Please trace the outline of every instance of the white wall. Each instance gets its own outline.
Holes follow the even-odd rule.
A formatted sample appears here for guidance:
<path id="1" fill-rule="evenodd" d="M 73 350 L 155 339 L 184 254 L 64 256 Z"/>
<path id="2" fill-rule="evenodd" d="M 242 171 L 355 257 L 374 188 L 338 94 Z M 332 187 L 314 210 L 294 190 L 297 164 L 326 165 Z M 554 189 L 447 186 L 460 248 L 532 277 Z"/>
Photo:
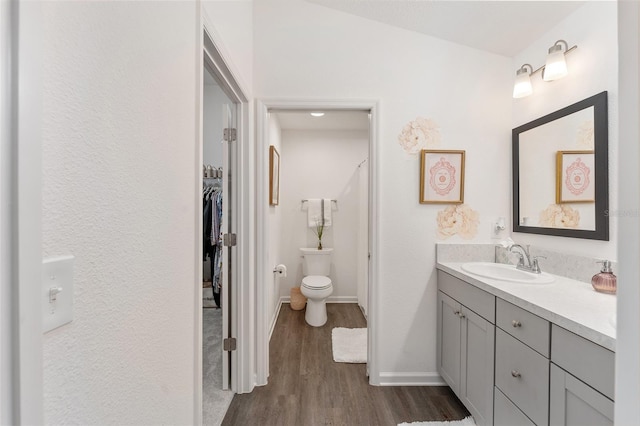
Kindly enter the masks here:
<path id="1" fill-rule="evenodd" d="M 619 212 L 618 242 L 619 264 L 617 306 L 616 379 L 616 395 L 615 420 L 617 425 L 633 425 L 640 424 L 640 406 L 637 401 L 640 394 L 640 287 L 640 265 L 638 261 L 640 250 L 640 162 L 640 123 L 638 119 L 640 114 L 640 6 L 637 2 L 618 2 L 619 29 L 618 33 L 619 49 L 619 87 L 620 115 L 619 178 L 617 190 L 625 196 L 620 197 L 618 206 Z"/>
<path id="2" fill-rule="evenodd" d="M 199 216 L 194 202 L 201 190 L 196 184 L 201 168 L 197 143 L 197 66 L 201 53 L 198 11 L 194 2 L 43 2 L 44 97 L 43 102 L 43 255 L 75 254 L 74 322 L 44 335 L 44 382 L 45 420 L 47 424 L 195 424 L 194 388 L 196 351 L 194 334 L 197 266 L 196 220 Z"/>
<path id="3" fill-rule="evenodd" d="M 219 86 L 212 84 L 205 84 L 203 92 L 203 163 L 218 168 L 222 166 L 223 162 L 222 154 L 223 122 L 223 106 L 226 104 L 233 104 Z"/>
<path id="4" fill-rule="evenodd" d="M 281 245 L 283 218 L 283 209 L 282 204 L 276 206 L 269 206 L 266 227 L 268 234 L 268 239 L 267 266 L 271 269 L 279 264 L 284 264 L 289 267 L 292 265 L 286 264 L 282 254 Z M 277 318 L 275 316 L 280 296 L 279 289 L 282 281 L 285 279 L 278 274 L 267 274 L 264 284 L 267 290 L 265 293 L 268 307 L 268 317 L 271 321 L 271 327 L 273 327 Z M 280 155 L 282 165 L 282 132 L 277 114 L 269 113 L 268 124 L 269 126 L 268 131 L 269 145 L 274 146 Z M 282 186 L 280 186 L 280 201 L 282 203 Z M 280 169 L 280 179 L 281 185 L 283 180 L 282 171 Z M 268 149 L 265 155 L 269 155 Z M 293 269 L 292 271 L 287 274 L 293 273 Z"/>
<path id="5" fill-rule="evenodd" d="M 372 382 L 431 382 L 440 380 L 436 372 L 436 289 L 435 268 L 436 216 L 443 206 L 418 204 L 419 162 L 417 155 L 406 154 L 396 140 L 404 125 L 418 116 L 430 117 L 440 125 L 443 149 L 465 149 L 467 153 L 465 202 L 480 213 L 480 228 L 475 241 L 490 241 L 489 223 L 495 216 L 507 216 L 510 208 L 510 119 L 513 72 L 509 59 L 299 1 L 265 1 L 255 2 L 254 59 L 255 93 L 260 98 L 331 99 L 380 99 L 380 118 L 378 139 L 379 227 L 379 306 L 370 307 L 370 315 L 376 314 L 379 372 L 372 372 Z"/>
<path id="6" fill-rule="evenodd" d="M 253 87 L 253 0 L 203 0 L 202 5 L 205 20 L 211 25 L 214 32 L 212 36 L 215 43 L 233 74 L 235 79 L 247 96 L 251 97 Z"/>
<path id="7" fill-rule="evenodd" d="M 281 255 L 289 270 L 288 277 L 281 280 L 279 291 L 281 297 L 289 296 L 291 287 L 300 286 L 303 276 L 299 247 L 317 247 L 317 237 L 307 225 L 307 203 L 303 207 L 301 199 L 324 198 L 338 200 L 332 211 L 332 225 L 325 228 L 322 242 L 324 248 L 333 248 L 331 275 L 334 290 L 328 301 L 348 301 L 353 303 L 357 302 L 357 237 L 359 197 L 358 164 L 368 156 L 368 132 L 359 130 L 283 130 L 282 135 L 281 168 L 281 203 L 278 209 L 282 210 L 282 231 L 278 237 Z"/>
<path id="8" fill-rule="evenodd" d="M 548 48 L 558 39 L 566 40 L 570 47 L 577 44 L 578 48 L 566 56 L 569 75 L 562 79 L 551 82 L 542 81 L 540 72 L 532 76 L 533 94 L 527 97 L 513 100 L 512 127 L 516 127 L 603 91 L 608 91 L 609 144 L 609 204 L 611 212 L 616 210 L 618 201 L 618 148 L 619 144 L 618 127 L 618 84 L 617 9 L 616 2 L 588 2 L 584 6 L 574 12 L 530 46 L 515 57 L 512 64 L 513 74 L 523 63 L 530 63 L 536 68 L 544 64 Z M 618 218 L 613 215 L 610 219 L 610 241 L 577 240 L 572 238 L 545 236 L 521 233 L 515 233 L 513 237 L 515 241 L 573 254 L 617 260 L 617 240 Z M 594 274 L 598 269 L 594 265 Z"/>

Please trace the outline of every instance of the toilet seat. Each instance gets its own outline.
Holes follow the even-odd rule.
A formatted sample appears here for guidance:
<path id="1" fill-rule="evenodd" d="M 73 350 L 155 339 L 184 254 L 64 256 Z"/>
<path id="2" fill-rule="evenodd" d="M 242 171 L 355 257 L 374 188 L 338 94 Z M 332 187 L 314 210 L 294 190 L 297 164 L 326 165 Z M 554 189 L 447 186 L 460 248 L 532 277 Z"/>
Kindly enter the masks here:
<path id="1" fill-rule="evenodd" d="M 323 290 L 328 288 L 332 286 L 332 282 L 330 278 L 325 276 L 321 276 L 317 275 L 318 276 L 307 276 L 302 279 L 302 286 L 308 289 L 313 290 Z"/>

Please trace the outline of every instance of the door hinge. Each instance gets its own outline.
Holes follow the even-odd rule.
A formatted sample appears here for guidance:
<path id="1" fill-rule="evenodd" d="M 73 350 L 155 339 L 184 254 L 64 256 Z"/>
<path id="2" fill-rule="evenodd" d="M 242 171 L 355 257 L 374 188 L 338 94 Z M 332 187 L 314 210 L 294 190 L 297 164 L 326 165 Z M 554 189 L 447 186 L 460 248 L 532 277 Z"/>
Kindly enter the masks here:
<path id="1" fill-rule="evenodd" d="M 223 237 L 223 245 L 227 247 L 236 246 L 237 242 L 237 235 L 233 233 L 229 234 L 224 234 Z"/>
<path id="2" fill-rule="evenodd" d="M 223 350 L 226 351 L 235 351 L 237 346 L 236 338 L 225 338 L 227 339 L 223 339 Z"/>
<path id="3" fill-rule="evenodd" d="M 233 128 L 225 128 L 223 132 L 223 135 L 224 141 L 228 142 L 232 142 L 236 141 L 237 137 L 237 129 Z"/>

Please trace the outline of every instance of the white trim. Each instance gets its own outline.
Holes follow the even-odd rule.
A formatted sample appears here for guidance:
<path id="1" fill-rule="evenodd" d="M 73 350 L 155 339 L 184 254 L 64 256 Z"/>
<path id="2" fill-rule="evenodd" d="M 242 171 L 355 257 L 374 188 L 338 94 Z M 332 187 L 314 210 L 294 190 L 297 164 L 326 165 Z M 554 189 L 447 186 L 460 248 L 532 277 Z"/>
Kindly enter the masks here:
<path id="1" fill-rule="evenodd" d="M 283 303 L 287 303 L 290 301 L 284 299 L 291 299 L 288 297 L 286 298 L 281 296 L 277 304 L 274 314 L 272 318 L 270 327 L 269 328 L 269 341 L 270 341 L 278 319 Z"/>
<path id="2" fill-rule="evenodd" d="M 14 269 L 12 230 L 14 225 L 12 210 L 15 182 L 11 160 L 14 155 L 13 135 L 15 124 L 13 115 L 15 100 L 12 88 L 12 82 L 15 77 L 12 72 L 12 55 L 15 29 L 11 18 L 13 2 L 0 1 L 0 186 L 0 284 L 0 343 L 0 425 L 17 424 L 14 411 L 14 394 L 18 389 L 17 376 L 13 373 L 16 371 L 17 353 L 13 335 L 17 327 L 15 320 L 14 303 L 16 290 L 12 284 Z"/>
<path id="3" fill-rule="evenodd" d="M 326 303 L 345 304 L 357 304 L 357 296 L 331 296 L 327 298 Z M 290 303 L 290 296 L 282 296 L 280 299 L 280 303 Z"/>
<path id="4" fill-rule="evenodd" d="M 379 329 L 378 324 L 380 312 L 379 291 L 380 262 L 378 259 L 380 251 L 379 242 L 380 229 L 378 208 L 379 204 L 380 172 L 378 155 L 380 151 L 379 144 L 380 107 L 378 102 L 371 106 L 369 168 L 369 210 L 370 218 L 369 222 L 370 268 L 368 288 L 367 318 L 368 332 L 368 355 L 367 372 L 371 386 L 380 384 L 380 373 L 378 361 L 381 350 L 378 345 L 379 340 L 377 333 Z"/>
<path id="5" fill-rule="evenodd" d="M 412 372 L 380 372 L 379 376 L 380 378 L 379 386 L 442 386 L 447 384 L 438 373 Z"/>
<path id="6" fill-rule="evenodd" d="M 357 304 L 358 300 L 357 296 L 331 296 L 327 299 L 326 303 L 346 304 L 348 303 L 353 304 Z"/>
<path id="7" fill-rule="evenodd" d="M 638 257 L 640 250 L 640 227 L 638 216 L 640 205 L 639 165 L 640 151 L 638 144 L 640 136 L 640 126 L 638 119 L 640 112 L 640 3 L 629 1 L 619 1 L 618 6 L 618 68 L 619 80 L 617 106 L 619 117 L 618 175 L 618 206 L 611 206 L 619 211 L 633 214 L 617 216 L 618 224 L 617 247 L 619 269 L 617 273 L 619 282 L 623 283 L 617 289 L 617 329 L 615 377 L 615 424 L 622 425 L 638 424 L 640 420 L 640 405 L 638 399 L 640 392 L 640 312 L 638 308 L 640 303 L 640 289 L 637 284 L 640 280 L 640 267 L 638 263 Z"/>
<path id="8" fill-rule="evenodd" d="M 205 63 L 221 82 L 220 86 L 230 99 L 237 104 L 237 152 L 235 168 L 237 172 L 235 179 L 237 185 L 236 198 L 235 231 L 238 236 L 238 244 L 233 253 L 235 260 L 233 275 L 235 284 L 230 304 L 231 312 L 232 335 L 237 338 L 237 350 L 232 352 L 231 373 L 231 390 L 237 393 L 250 392 L 255 384 L 255 373 L 253 366 L 254 339 L 253 334 L 253 288 L 255 284 L 253 261 L 253 250 L 250 242 L 254 239 L 252 223 L 253 202 L 252 151 L 250 140 L 250 130 L 249 101 L 243 86 L 238 84 L 239 76 L 232 64 L 218 34 L 202 6 L 202 2 L 198 0 L 197 5 L 198 20 L 201 24 L 197 28 L 197 71 L 196 80 L 197 118 L 196 123 L 198 136 L 194 170 L 201 170 L 203 161 L 203 136 L 202 132 L 203 110 L 202 85 Z M 194 355 L 194 414 L 195 424 L 202 424 L 202 267 L 202 245 L 196 241 L 196 291 L 194 305 L 194 326 L 195 334 L 194 339 L 196 351 Z M 194 185 L 196 206 L 201 204 L 201 174 L 196 172 Z M 202 218 L 201 209 L 196 208 L 197 236 L 202 232 Z"/>
<path id="9" fill-rule="evenodd" d="M 13 64 L 13 71 L 17 71 L 14 98 L 17 103 L 17 134 L 13 138 L 15 142 L 13 155 L 14 199 L 15 203 L 12 209 L 13 237 L 12 258 L 12 274 L 17 286 L 17 311 L 13 319 L 19 318 L 17 338 L 16 359 L 17 367 L 14 373 L 19 386 L 14 397 L 14 418 L 17 424 L 44 424 L 43 387 L 43 361 L 42 320 L 39 285 L 33 285 L 41 282 L 42 248 L 42 206 L 41 202 L 42 158 L 42 82 L 42 54 L 41 50 L 42 30 L 41 2 L 20 0 L 13 3 L 19 16 L 12 16 L 14 22 L 18 21 L 16 38 L 12 40 L 13 48 L 17 49 L 17 64 Z"/>
<path id="10" fill-rule="evenodd" d="M 369 153 L 369 181 L 370 195 L 369 199 L 370 223 L 370 244 L 372 268 L 369 278 L 368 347 L 368 362 L 367 367 L 370 384 L 379 384 L 380 378 L 377 367 L 379 350 L 377 346 L 378 340 L 376 334 L 379 311 L 377 290 L 379 270 L 377 263 L 379 248 L 378 238 L 379 232 L 378 214 L 379 168 L 378 164 L 379 102 L 374 100 L 298 100 L 267 99 L 256 101 L 257 138 L 256 143 L 256 164 L 257 236 L 257 282 L 269 282 L 272 272 L 267 260 L 268 231 L 266 228 L 268 183 L 265 172 L 268 168 L 266 153 L 268 149 L 268 113 L 270 109 L 283 109 L 362 110 L 371 112 L 371 129 Z M 268 341 L 270 321 L 267 312 L 266 290 L 260 284 L 257 288 L 257 299 L 256 362 L 257 370 L 256 375 L 257 385 L 263 385 L 267 383 L 269 364 L 269 354 Z M 357 303 L 357 296 L 352 300 L 344 303 Z"/>
<path id="11" fill-rule="evenodd" d="M 203 292 L 201 288 L 202 276 L 202 270 L 203 246 L 201 241 L 197 236 L 203 233 L 202 199 L 199 180 L 200 174 L 196 173 L 196 183 L 194 183 L 194 195 L 196 232 L 194 236 L 195 250 L 194 269 L 196 282 L 194 319 L 195 323 L 194 350 L 194 425 L 203 425 L 203 350 Z M 201 0 L 196 0 L 196 6 L 197 22 L 201 23 L 196 28 L 196 59 L 197 63 L 196 70 L 196 77 L 195 98 L 197 102 L 195 114 L 196 120 L 196 132 L 197 136 L 194 163 L 195 170 L 200 170 L 203 153 L 203 107 L 204 103 L 203 90 L 204 66 L 204 43 L 202 33 L 203 26 L 201 12 L 202 7 Z"/>

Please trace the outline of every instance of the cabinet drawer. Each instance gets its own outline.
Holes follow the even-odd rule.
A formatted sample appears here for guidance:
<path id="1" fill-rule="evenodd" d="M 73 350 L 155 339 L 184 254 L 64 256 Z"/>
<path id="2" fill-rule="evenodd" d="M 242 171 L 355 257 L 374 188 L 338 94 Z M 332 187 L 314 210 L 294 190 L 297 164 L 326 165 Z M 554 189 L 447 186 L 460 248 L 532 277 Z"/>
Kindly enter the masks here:
<path id="1" fill-rule="evenodd" d="M 548 426 L 549 380 L 549 360 L 505 332 L 498 328 L 496 334 L 495 385 L 528 417 L 539 426 Z"/>
<path id="2" fill-rule="evenodd" d="M 572 374 L 609 398 L 613 400 L 614 396 L 615 353 L 554 324 L 552 328 L 552 341 L 551 358 L 552 362 Z"/>
<path id="3" fill-rule="evenodd" d="M 497 297 L 496 304 L 496 325 L 522 342 L 526 344 L 541 354 L 548 358 L 550 354 L 550 323 L 546 320 L 519 307 Z"/>
<path id="4" fill-rule="evenodd" d="M 507 398 L 504 395 L 498 388 L 495 388 L 494 407 L 494 426 L 535 426 L 535 424 L 527 417 Z"/>
<path id="5" fill-rule="evenodd" d="M 467 307 L 493 324 L 495 324 L 495 296 L 442 271 L 438 271 L 438 289 Z"/>

